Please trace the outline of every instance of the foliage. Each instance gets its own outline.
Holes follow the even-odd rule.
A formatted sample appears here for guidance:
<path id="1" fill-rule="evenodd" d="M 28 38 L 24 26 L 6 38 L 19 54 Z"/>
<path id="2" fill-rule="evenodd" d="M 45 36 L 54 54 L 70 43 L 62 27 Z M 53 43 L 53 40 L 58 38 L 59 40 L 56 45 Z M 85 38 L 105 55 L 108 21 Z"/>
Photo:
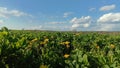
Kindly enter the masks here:
<path id="1" fill-rule="evenodd" d="M 37 31 L 10 31 L 6 30 L 7 28 L 5 30 L 3 29 L 0 33 L 0 68 L 58 68 L 56 67 L 65 68 L 119 68 L 120 66 L 120 34 L 112 33 L 114 34 L 105 33 L 91 32 L 87 33 L 79 32 L 78 33 L 72 32 L 55 32 Z"/>
<path id="2" fill-rule="evenodd" d="M 8 31 L 8 28 L 7 27 L 3 27 L 2 26 L 1 31 Z"/>

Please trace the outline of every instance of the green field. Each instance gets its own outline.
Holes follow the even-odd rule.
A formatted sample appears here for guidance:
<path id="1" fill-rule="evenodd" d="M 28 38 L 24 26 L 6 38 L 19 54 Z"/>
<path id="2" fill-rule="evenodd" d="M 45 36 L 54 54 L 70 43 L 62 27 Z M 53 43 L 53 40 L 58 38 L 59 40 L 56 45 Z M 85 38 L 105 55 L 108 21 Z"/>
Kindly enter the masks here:
<path id="1" fill-rule="evenodd" d="M 9 30 L 6 28 L 2 28 L 0 32 L 0 68 L 120 68 L 120 33 L 118 32 L 66 32 L 48 31 L 40 31 L 16 30 Z"/>

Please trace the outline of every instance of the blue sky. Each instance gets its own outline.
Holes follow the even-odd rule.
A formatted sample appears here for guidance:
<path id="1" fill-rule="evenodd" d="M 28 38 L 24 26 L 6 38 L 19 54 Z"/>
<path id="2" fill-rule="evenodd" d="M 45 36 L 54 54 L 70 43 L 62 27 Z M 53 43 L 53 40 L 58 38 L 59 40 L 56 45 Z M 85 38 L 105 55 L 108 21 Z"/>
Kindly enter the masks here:
<path id="1" fill-rule="evenodd" d="M 33 29 L 40 30 L 48 30 L 67 31 L 75 30 L 82 31 L 120 31 L 120 4 L 119 6 L 120 0 L 33 0 L 0 0 L 0 28 L 4 26 L 8 27 L 10 29 L 28 29 L 35 30 Z"/>

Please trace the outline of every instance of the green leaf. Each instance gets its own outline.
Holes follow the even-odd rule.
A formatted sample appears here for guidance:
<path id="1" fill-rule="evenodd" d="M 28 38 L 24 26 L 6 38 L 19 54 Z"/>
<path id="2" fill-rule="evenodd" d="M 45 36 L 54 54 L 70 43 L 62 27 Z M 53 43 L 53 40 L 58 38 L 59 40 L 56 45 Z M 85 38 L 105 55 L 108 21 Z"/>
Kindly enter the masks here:
<path id="1" fill-rule="evenodd" d="M 83 56 L 83 63 L 84 61 L 85 65 L 88 65 L 89 64 L 88 59 L 88 57 L 85 53 Z"/>
<path id="2" fill-rule="evenodd" d="M 2 50 L 0 46 L 0 48 L 0 54 L 1 56 L 1 52 Z"/>
<path id="3" fill-rule="evenodd" d="M 111 68 L 107 65 L 104 65 L 103 68 Z"/>

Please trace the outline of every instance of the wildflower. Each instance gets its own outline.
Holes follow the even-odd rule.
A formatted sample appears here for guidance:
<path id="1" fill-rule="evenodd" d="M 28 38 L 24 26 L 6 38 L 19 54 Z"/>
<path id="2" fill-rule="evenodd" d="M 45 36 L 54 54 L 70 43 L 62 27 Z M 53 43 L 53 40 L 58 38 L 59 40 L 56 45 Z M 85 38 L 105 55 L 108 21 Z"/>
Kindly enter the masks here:
<path id="1" fill-rule="evenodd" d="M 31 41 L 33 42 L 39 40 L 36 38 Z"/>
<path id="2" fill-rule="evenodd" d="M 44 42 L 48 42 L 50 40 L 46 38 L 44 41 Z"/>
<path id="3" fill-rule="evenodd" d="M 68 41 L 64 42 L 66 45 L 70 45 L 68 44 L 71 42 Z"/>
<path id="4" fill-rule="evenodd" d="M 31 45 L 32 43 L 33 42 L 28 43 Z"/>
<path id="5" fill-rule="evenodd" d="M 67 48 L 71 47 L 69 46 L 71 45 L 66 45 Z"/>
<path id="6" fill-rule="evenodd" d="M 40 67 L 38 68 L 48 68 L 48 66 L 46 65 L 40 65 Z"/>
<path id="7" fill-rule="evenodd" d="M 77 33 L 75 35 L 77 36 L 81 34 Z"/>
<path id="8" fill-rule="evenodd" d="M 51 36 L 52 40 L 54 37 L 55 36 Z"/>
<path id="9" fill-rule="evenodd" d="M 31 44 L 39 39 L 36 38 L 32 40 L 32 42 L 31 40 L 29 44 L 31 45 Z"/>
<path id="10" fill-rule="evenodd" d="M 114 49 L 115 47 L 116 46 L 112 44 L 111 43 L 110 48 Z"/>
<path id="11" fill-rule="evenodd" d="M 64 42 L 59 43 L 62 45 L 64 45 Z"/>
<path id="12" fill-rule="evenodd" d="M 96 48 L 99 49 L 99 46 L 97 44 Z"/>
<path id="13" fill-rule="evenodd" d="M 71 55 L 68 54 L 65 54 L 64 57 L 67 58 Z"/>
<path id="14" fill-rule="evenodd" d="M 46 43 L 44 42 L 40 42 L 41 45 L 44 45 Z"/>

